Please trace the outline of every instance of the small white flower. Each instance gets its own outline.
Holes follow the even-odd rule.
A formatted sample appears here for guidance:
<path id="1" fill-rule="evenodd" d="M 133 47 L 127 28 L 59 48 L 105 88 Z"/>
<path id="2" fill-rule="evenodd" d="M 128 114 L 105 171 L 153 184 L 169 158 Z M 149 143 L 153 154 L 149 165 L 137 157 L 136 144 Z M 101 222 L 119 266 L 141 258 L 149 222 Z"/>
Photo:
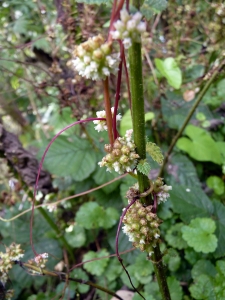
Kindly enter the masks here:
<path id="1" fill-rule="evenodd" d="M 132 44 L 131 38 L 125 38 L 123 41 L 123 42 L 125 49 L 129 49 Z"/>
<path id="2" fill-rule="evenodd" d="M 160 235 L 156 233 L 154 236 L 156 240 L 157 239 L 161 236 Z"/>
<path id="3" fill-rule="evenodd" d="M 145 244 L 145 242 L 142 238 L 140 241 L 140 244 Z"/>
<path id="4" fill-rule="evenodd" d="M 150 258 L 154 253 L 153 251 L 150 252 L 149 252 L 148 256 L 149 255 Z"/>

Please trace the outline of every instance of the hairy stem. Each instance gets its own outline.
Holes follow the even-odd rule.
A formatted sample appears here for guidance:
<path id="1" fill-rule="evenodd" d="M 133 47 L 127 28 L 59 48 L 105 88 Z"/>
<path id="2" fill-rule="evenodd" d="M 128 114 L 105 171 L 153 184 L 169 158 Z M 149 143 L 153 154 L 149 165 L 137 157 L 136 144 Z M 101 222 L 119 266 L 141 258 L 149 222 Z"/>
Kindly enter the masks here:
<path id="1" fill-rule="evenodd" d="M 146 157 L 145 125 L 144 102 L 143 88 L 142 69 L 141 43 L 133 43 L 129 50 L 130 79 L 131 92 L 132 108 L 132 115 L 134 135 L 134 142 L 137 148 L 136 150 L 141 159 L 145 159 Z M 160 251 L 159 246 L 154 248 L 154 253 L 153 257 L 155 262 L 154 266 L 157 279 L 162 297 L 163 300 L 171 300 L 170 295 L 164 270 L 162 262 L 162 255 Z M 139 189 L 141 194 L 150 188 L 150 183 L 148 177 L 138 172 L 138 177 Z M 142 203 L 148 204 L 148 205 L 153 203 L 152 199 L 149 194 L 146 198 L 142 198 Z"/>
<path id="2" fill-rule="evenodd" d="M 218 74 L 225 65 L 225 60 L 223 60 L 211 76 L 202 89 L 199 93 L 197 98 L 193 106 L 189 112 L 183 124 L 180 129 L 177 133 L 175 137 L 174 137 L 166 154 L 165 155 L 164 161 L 161 167 L 159 172 L 158 177 L 161 177 L 163 173 L 164 168 L 168 160 L 169 156 L 171 153 L 179 138 L 182 134 L 187 125 L 194 113 L 196 109 L 202 100 L 204 96 L 208 90 L 210 86 L 213 82 Z"/>

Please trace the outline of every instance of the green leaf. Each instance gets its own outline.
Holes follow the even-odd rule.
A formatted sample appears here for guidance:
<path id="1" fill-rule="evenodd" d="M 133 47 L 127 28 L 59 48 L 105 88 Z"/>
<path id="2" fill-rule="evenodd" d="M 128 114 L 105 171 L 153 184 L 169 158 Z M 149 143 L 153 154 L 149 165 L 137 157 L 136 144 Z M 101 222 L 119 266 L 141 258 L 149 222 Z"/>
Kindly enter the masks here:
<path id="1" fill-rule="evenodd" d="M 223 97 L 224 97 L 225 91 L 225 79 L 223 79 L 219 81 L 217 85 L 217 92 L 218 96 Z"/>
<path id="2" fill-rule="evenodd" d="M 145 122 L 149 121 L 155 118 L 155 114 L 153 112 L 149 112 L 145 114 Z"/>
<path id="3" fill-rule="evenodd" d="M 74 136 L 69 140 L 69 138 L 63 136 L 59 136 L 54 142 L 51 146 L 49 150 L 45 159 L 44 165 L 47 170 L 53 174 L 61 177 L 70 175 L 74 180 L 78 181 L 82 181 L 87 178 L 95 170 L 96 166 L 96 154 L 91 146 L 88 141 Z M 45 148 L 42 148 L 39 153 L 39 157 L 43 152 Z"/>
<path id="4" fill-rule="evenodd" d="M 19 82 L 19 78 L 16 76 L 12 76 L 10 80 L 10 83 L 13 89 L 15 89 L 15 90 L 19 88 L 20 84 Z"/>
<path id="5" fill-rule="evenodd" d="M 102 275 L 106 268 L 108 264 L 109 260 L 109 258 L 103 258 L 105 259 L 98 260 L 84 264 L 84 269 L 88 271 L 90 274 L 98 276 Z M 83 257 L 83 262 L 97 258 L 99 258 L 110 255 L 109 254 L 109 252 L 107 250 L 103 249 L 98 252 L 90 251 L 88 251 Z"/>
<path id="6" fill-rule="evenodd" d="M 70 274 L 70 277 L 78 279 L 83 279 L 81 280 L 87 281 L 89 278 L 86 272 L 84 271 L 80 268 L 78 268 L 74 269 Z M 75 286 L 80 293 L 85 293 L 89 291 L 90 287 L 90 286 L 84 284 L 76 283 Z"/>
<path id="7" fill-rule="evenodd" d="M 146 145 L 146 149 L 147 153 L 151 156 L 154 161 L 155 161 L 160 165 L 162 165 L 164 158 L 164 157 L 161 151 L 160 147 L 158 147 L 155 143 L 149 142 L 147 142 Z"/>
<path id="8" fill-rule="evenodd" d="M 135 276 L 134 278 L 135 270 L 135 266 L 133 265 L 131 265 L 127 267 L 126 268 L 129 274 L 132 279 L 132 282 L 135 287 L 139 286 L 138 285 L 138 281 Z M 127 287 L 132 289 L 133 288 L 130 283 L 129 279 L 126 273 L 124 271 L 120 277 L 124 285 L 127 286 Z"/>
<path id="9" fill-rule="evenodd" d="M 192 125 L 188 125 L 185 131 L 186 134 L 190 139 L 183 137 L 179 139 L 176 145 L 179 149 L 184 151 L 188 153 L 190 156 L 196 160 L 201 161 L 209 161 L 213 162 L 217 164 L 221 164 L 222 160 L 220 152 L 218 145 L 211 137 L 206 131 L 198 127 Z"/>
<path id="10" fill-rule="evenodd" d="M 169 85 L 170 85 L 176 89 L 179 89 L 182 83 L 182 75 L 181 71 L 176 62 L 174 58 L 170 57 L 168 59 L 167 57 L 164 61 L 160 59 L 156 58 L 155 61 L 156 66 L 159 71 L 167 80 Z"/>
<path id="11" fill-rule="evenodd" d="M 131 115 L 131 111 L 129 109 L 122 117 L 120 124 L 120 132 L 121 136 L 124 136 L 127 130 L 132 129 L 133 127 Z"/>
<path id="12" fill-rule="evenodd" d="M 95 202 L 90 202 L 83 204 L 79 209 L 76 215 L 76 220 L 79 225 L 84 227 L 86 229 L 91 229 L 98 228 L 102 227 L 106 229 L 110 228 L 114 225 L 115 225 L 119 217 L 119 215 L 117 211 L 113 208 L 107 208 L 106 210 Z"/>
<path id="13" fill-rule="evenodd" d="M 139 254 L 135 261 L 134 267 L 135 265 L 135 270 L 134 275 L 137 280 L 142 284 L 146 284 L 152 281 L 152 274 L 154 270 L 153 267 L 152 263 L 148 260 L 145 253 L 140 253 L 142 254 Z"/>
<path id="14" fill-rule="evenodd" d="M 116 280 L 120 275 L 123 271 L 122 267 L 121 269 L 121 264 L 117 261 L 119 260 L 111 259 L 105 271 L 105 275 L 108 281 L 110 282 Z"/>
<path id="15" fill-rule="evenodd" d="M 178 270 L 180 266 L 181 262 L 181 259 L 178 252 L 174 249 L 171 248 L 167 250 L 168 253 L 164 255 L 163 259 L 163 263 L 167 265 L 168 265 L 168 269 L 172 272 L 174 272 Z"/>
<path id="16" fill-rule="evenodd" d="M 171 299 L 176 300 L 182 300 L 182 298 L 183 294 L 182 289 L 178 280 L 174 277 L 168 277 L 167 282 L 168 282 L 169 292 L 170 290 Z"/>
<path id="17" fill-rule="evenodd" d="M 67 231 L 66 229 L 65 236 L 65 237 L 68 243 L 74 248 L 78 248 L 84 245 L 86 241 L 85 231 L 83 227 L 80 226 L 75 224 L 71 229 L 69 226 L 70 231 Z"/>
<path id="18" fill-rule="evenodd" d="M 184 224 L 182 223 L 177 223 L 169 228 L 169 230 L 167 230 L 165 238 L 169 245 L 180 250 L 183 249 L 187 248 L 187 244 L 185 240 L 182 238 L 182 234 L 181 229 L 182 228 Z"/>
<path id="19" fill-rule="evenodd" d="M 199 260 L 195 263 L 191 273 L 192 273 L 192 277 L 193 279 L 197 279 L 201 274 L 207 274 L 208 276 L 215 277 L 216 273 L 217 273 L 216 270 L 215 266 L 208 260 L 200 259 L 202 260 Z"/>
<path id="20" fill-rule="evenodd" d="M 204 274 L 202 274 L 195 280 L 195 284 L 191 285 L 191 286 L 189 289 L 191 293 L 191 296 L 195 299 L 205 299 L 216 300 L 212 279 L 208 276 Z"/>
<path id="21" fill-rule="evenodd" d="M 159 13 L 167 8 L 167 1 L 165 0 L 145 0 L 143 5 L 141 6 L 141 10 L 140 10 L 143 15 L 144 15 L 147 20 L 151 20 L 150 19 L 154 14 L 158 14 Z"/>
<path id="22" fill-rule="evenodd" d="M 209 217 L 212 215 L 213 211 L 213 205 L 209 198 L 206 195 L 202 190 L 201 188 L 195 187 L 194 186 L 190 188 L 188 187 L 173 185 L 173 189 L 170 192 L 170 202 L 171 200 L 173 206 L 173 210 L 177 213 L 180 213 L 180 216 L 183 222 L 190 222 L 193 218 L 200 217 Z"/>
<path id="23" fill-rule="evenodd" d="M 224 189 L 225 185 L 223 181 L 220 177 L 216 176 L 211 176 L 207 178 L 206 182 L 209 188 L 212 188 L 217 195 L 222 195 L 224 193 Z"/>
<path id="24" fill-rule="evenodd" d="M 225 262 L 222 260 L 220 260 L 216 262 L 216 268 L 218 272 L 215 277 L 214 280 L 214 288 L 216 295 L 216 299 L 225 299 Z"/>
<path id="25" fill-rule="evenodd" d="M 149 164 L 146 160 L 140 160 L 137 166 L 137 170 L 143 174 L 147 176 L 149 176 L 149 175 L 151 168 Z"/>
<path id="26" fill-rule="evenodd" d="M 214 252 L 217 246 L 217 237 L 213 234 L 216 229 L 216 225 L 214 221 L 212 219 L 206 218 L 197 218 L 193 220 L 192 220 L 189 226 L 183 226 L 182 231 L 182 235 L 190 247 L 193 247 L 196 252 L 201 252 L 205 253 Z"/>

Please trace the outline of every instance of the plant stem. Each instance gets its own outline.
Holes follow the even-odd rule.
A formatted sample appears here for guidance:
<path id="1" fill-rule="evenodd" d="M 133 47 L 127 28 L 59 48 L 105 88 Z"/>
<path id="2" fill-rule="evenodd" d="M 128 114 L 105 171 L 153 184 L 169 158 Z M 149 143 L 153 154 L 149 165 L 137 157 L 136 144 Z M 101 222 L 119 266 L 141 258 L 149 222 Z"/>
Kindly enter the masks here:
<path id="1" fill-rule="evenodd" d="M 24 263 L 20 261 L 18 261 L 14 262 L 23 268 L 23 269 L 29 273 L 30 271 L 33 276 L 36 272 L 37 275 L 46 275 L 60 278 L 63 281 L 72 281 L 91 286 L 104 292 L 115 297 L 120 300 L 124 300 L 122 298 L 112 291 L 104 287 L 94 283 L 94 282 L 84 280 L 76 278 L 73 278 L 69 277 L 67 273 L 51 271 L 46 269 L 43 269 L 39 267 L 29 263 Z M 33 271 L 34 273 L 33 275 L 32 273 Z"/>
<path id="2" fill-rule="evenodd" d="M 141 43 L 134 43 L 134 41 L 129 49 L 130 78 L 131 98 L 132 103 L 131 107 L 132 115 L 133 126 L 134 142 L 136 146 L 136 151 L 139 156 L 139 159 L 142 160 L 146 159 L 145 131 L 145 123 L 144 102 L 143 89 L 142 68 L 141 47 Z M 138 177 L 139 189 L 141 193 L 149 188 L 149 181 L 147 177 L 138 171 Z"/>
<path id="3" fill-rule="evenodd" d="M 73 262 L 74 262 L 74 257 L 72 249 L 65 238 L 61 233 L 59 229 L 55 223 L 53 221 L 45 210 L 41 207 L 39 207 L 38 210 L 47 222 L 51 227 L 57 234 L 59 239 L 68 252 Z"/>
<path id="4" fill-rule="evenodd" d="M 145 160 L 146 156 L 145 126 L 144 99 L 143 90 L 142 67 L 141 47 L 141 43 L 136 43 L 132 42 L 132 45 L 129 49 L 130 81 L 131 90 L 132 110 L 132 115 L 134 135 L 134 142 L 136 146 L 136 151 L 140 158 Z M 162 262 L 162 255 L 160 251 L 159 246 L 154 248 L 154 253 L 153 257 L 155 262 L 154 267 L 160 290 L 163 300 L 171 300 L 170 295 L 164 270 Z M 138 180 L 140 193 L 142 193 L 150 188 L 150 183 L 148 177 L 139 172 L 138 173 Z M 152 199 L 150 195 L 140 201 L 148 205 L 152 204 Z"/>
<path id="5" fill-rule="evenodd" d="M 165 166 L 171 153 L 179 138 L 182 134 L 187 125 L 204 96 L 208 90 L 210 86 L 218 74 L 224 66 L 225 64 L 225 60 L 223 60 L 220 65 L 219 65 L 206 83 L 202 89 L 199 93 L 197 98 L 193 106 L 189 112 L 182 126 L 179 130 L 176 135 L 173 139 L 167 152 L 165 155 L 164 161 L 161 167 L 159 172 L 158 177 L 161 177 Z"/>
<path id="6" fill-rule="evenodd" d="M 110 144 L 112 145 L 114 141 L 113 136 L 112 129 L 113 127 L 112 122 L 112 118 L 111 107 L 109 95 L 109 88 L 108 77 L 105 77 L 107 78 L 103 81 L 104 89 L 104 100 L 106 115 L 106 120 L 108 131 L 108 135 Z"/>

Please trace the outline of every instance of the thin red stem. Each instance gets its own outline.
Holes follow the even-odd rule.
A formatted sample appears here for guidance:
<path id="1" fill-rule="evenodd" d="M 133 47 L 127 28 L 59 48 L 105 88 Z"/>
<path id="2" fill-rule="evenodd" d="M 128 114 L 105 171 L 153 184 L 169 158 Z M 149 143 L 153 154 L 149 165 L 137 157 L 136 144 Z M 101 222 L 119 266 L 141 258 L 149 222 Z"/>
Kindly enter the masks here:
<path id="1" fill-rule="evenodd" d="M 44 160 L 49 149 L 52 144 L 56 139 L 59 136 L 68 129 L 78 124 L 79 124 L 96 120 L 100 120 L 104 122 L 105 118 L 88 118 L 88 119 L 77 121 L 67 126 L 58 132 L 52 139 L 49 143 L 45 150 L 40 162 L 37 174 L 34 190 L 34 192 L 32 204 L 32 208 L 30 222 L 30 243 L 33 251 L 36 257 L 38 255 L 34 248 L 33 241 L 32 231 L 33 227 L 34 213 L 34 205 L 38 188 L 38 184 L 41 171 L 43 166 Z"/>
<path id="2" fill-rule="evenodd" d="M 114 141 L 113 134 L 112 118 L 111 107 L 109 95 L 109 86 L 108 77 L 105 77 L 107 78 L 103 81 L 104 89 L 104 102 L 106 115 L 106 119 L 108 134 L 110 144 L 112 145 Z"/>

